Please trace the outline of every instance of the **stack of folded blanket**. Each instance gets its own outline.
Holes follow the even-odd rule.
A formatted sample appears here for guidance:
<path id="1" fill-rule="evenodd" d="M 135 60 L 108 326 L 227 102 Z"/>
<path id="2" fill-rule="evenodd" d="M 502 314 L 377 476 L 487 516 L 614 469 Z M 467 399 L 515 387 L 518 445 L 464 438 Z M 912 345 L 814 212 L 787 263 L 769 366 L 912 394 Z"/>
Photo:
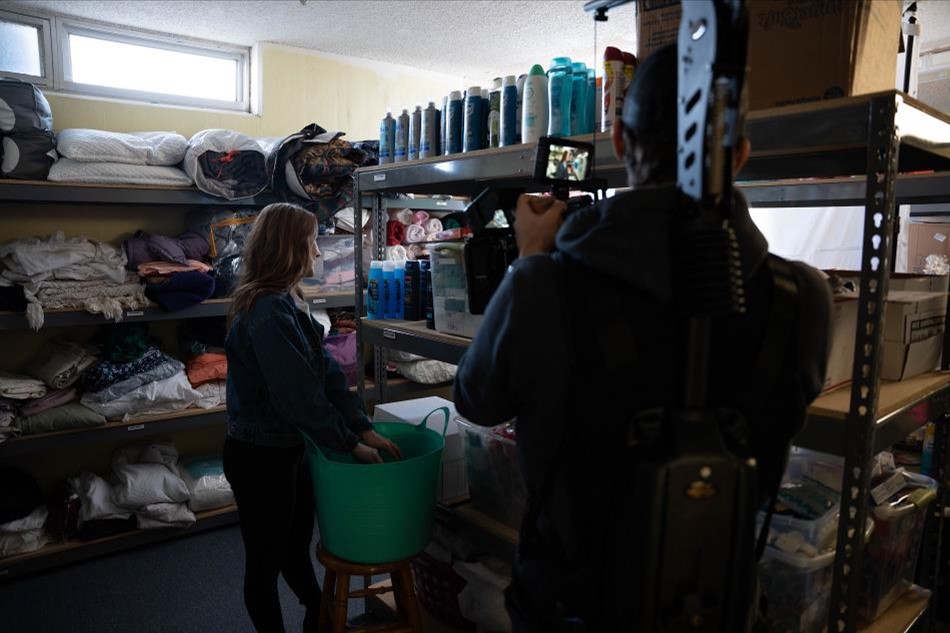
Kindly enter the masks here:
<path id="1" fill-rule="evenodd" d="M 226 317 L 209 317 L 202 319 L 194 319 L 182 323 L 178 329 L 179 348 L 186 359 L 186 370 L 190 384 L 202 395 L 197 406 L 208 408 L 225 404 L 226 397 L 227 360 L 224 347 L 227 328 Z"/>
<path id="2" fill-rule="evenodd" d="M 46 395 L 46 388 L 42 381 L 27 376 L 0 371 L 0 442 L 19 436 L 22 430 L 16 423 L 19 412 L 25 401 L 35 398 L 40 398 Z"/>
<path id="3" fill-rule="evenodd" d="M 10 468 L 0 468 L 0 558 L 29 552 L 42 548 L 49 540 L 45 529 L 48 513 L 42 492 L 34 478 L 21 470 Z"/>
<path id="4" fill-rule="evenodd" d="M 195 522 L 195 516 L 187 504 L 190 494 L 187 484 L 181 477 L 178 464 L 179 456 L 177 449 L 171 441 L 140 446 L 132 446 L 117 450 L 112 459 L 113 475 L 116 482 L 112 489 L 112 499 L 116 506 L 132 511 L 137 517 L 138 528 L 144 529 L 175 526 L 186 526 Z"/>
<path id="5" fill-rule="evenodd" d="M 123 253 L 110 245 L 82 237 L 66 238 L 61 231 L 44 238 L 24 238 L 0 245 L 0 286 L 22 285 L 27 306 L 26 313 L 29 324 L 35 331 L 44 324 L 44 310 L 80 308 L 116 321 L 122 318 L 124 310 L 139 310 L 147 305 L 144 289 L 136 275 L 130 274 L 125 270 L 126 259 Z"/>
<path id="6" fill-rule="evenodd" d="M 169 185 L 188 186 L 193 182 L 178 166 L 183 160 L 187 146 L 187 139 L 173 132 L 154 132 L 120 133 L 88 129 L 65 129 L 58 134 L 57 147 L 61 157 L 50 170 L 48 179 L 52 181 L 93 183 L 100 184 L 108 183 L 150 185 Z"/>
<path id="7" fill-rule="evenodd" d="M 145 292 L 147 297 L 169 311 L 180 310 L 202 302 L 214 295 L 215 281 L 211 275 L 212 267 L 205 261 L 210 249 L 208 241 L 195 233 L 186 233 L 176 238 L 140 231 L 123 242 L 123 249 L 127 257 L 129 270 L 135 270 L 147 283 Z"/>

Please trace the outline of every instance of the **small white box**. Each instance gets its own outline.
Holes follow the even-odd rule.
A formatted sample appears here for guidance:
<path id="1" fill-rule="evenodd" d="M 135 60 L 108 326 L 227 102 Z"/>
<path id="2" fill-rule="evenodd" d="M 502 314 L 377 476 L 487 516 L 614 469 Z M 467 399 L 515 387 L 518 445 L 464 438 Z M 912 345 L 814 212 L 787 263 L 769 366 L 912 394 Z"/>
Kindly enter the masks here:
<path id="1" fill-rule="evenodd" d="M 439 498 L 443 500 L 452 499 L 468 494 L 468 490 L 462 439 L 456 421 L 457 414 L 453 402 L 439 397 L 428 397 L 417 399 L 379 404 L 374 409 L 373 422 L 393 422 L 417 425 L 431 412 L 441 407 L 446 407 L 449 411 L 449 421 L 445 433 L 445 446 L 442 458 L 442 475 L 439 486 Z M 441 434 L 443 427 L 444 415 L 440 412 L 431 415 L 426 427 Z"/>

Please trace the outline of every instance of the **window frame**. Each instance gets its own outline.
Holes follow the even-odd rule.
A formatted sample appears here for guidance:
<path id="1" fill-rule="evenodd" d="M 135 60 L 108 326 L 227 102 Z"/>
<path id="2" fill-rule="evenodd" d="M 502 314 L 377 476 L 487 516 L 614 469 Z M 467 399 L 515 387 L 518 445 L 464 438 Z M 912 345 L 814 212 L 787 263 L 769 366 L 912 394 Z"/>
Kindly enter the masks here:
<path id="1" fill-rule="evenodd" d="M 0 76 L 14 78 L 33 83 L 39 86 L 48 88 L 53 86 L 55 73 L 54 54 L 52 46 L 52 34 L 53 26 L 51 18 L 0 9 L 0 21 L 39 28 L 40 43 L 39 41 L 40 65 L 44 75 L 38 76 L 7 71 L 0 71 Z"/>
<path id="2" fill-rule="evenodd" d="M 0 10 L 0 19 L 40 27 L 42 63 L 45 75 L 41 77 L 1 71 L 0 76 L 18 78 L 57 93 L 143 104 L 193 108 L 240 113 L 254 113 L 252 78 L 256 73 L 257 57 L 251 47 L 227 44 L 152 32 L 126 27 L 55 15 L 29 14 Z M 235 99 L 231 101 L 193 97 L 86 84 L 73 81 L 70 35 L 84 36 L 107 41 L 235 61 Z"/>

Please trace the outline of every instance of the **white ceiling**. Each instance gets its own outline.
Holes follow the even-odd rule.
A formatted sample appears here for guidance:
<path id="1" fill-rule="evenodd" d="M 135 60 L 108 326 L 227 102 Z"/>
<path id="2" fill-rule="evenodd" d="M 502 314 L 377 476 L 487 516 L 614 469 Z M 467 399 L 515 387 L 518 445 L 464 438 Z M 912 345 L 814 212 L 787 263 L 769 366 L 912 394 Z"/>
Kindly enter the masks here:
<path id="1" fill-rule="evenodd" d="M 203 39 L 245 45 L 261 42 L 272 42 L 326 52 L 393 63 L 436 72 L 459 78 L 483 79 L 518 70 L 525 72 L 534 63 L 547 64 L 551 57 L 562 53 L 589 63 L 594 60 L 593 19 L 583 11 L 583 0 L 481 1 L 310 0 L 303 4 L 298 0 L 245 1 L 119 0 L 6 0 L 0 3 L 3 8 L 20 7 Z M 609 43 L 635 52 L 635 11 L 632 4 L 613 10 L 609 21 L 598 25 L 598 49 Z"/>

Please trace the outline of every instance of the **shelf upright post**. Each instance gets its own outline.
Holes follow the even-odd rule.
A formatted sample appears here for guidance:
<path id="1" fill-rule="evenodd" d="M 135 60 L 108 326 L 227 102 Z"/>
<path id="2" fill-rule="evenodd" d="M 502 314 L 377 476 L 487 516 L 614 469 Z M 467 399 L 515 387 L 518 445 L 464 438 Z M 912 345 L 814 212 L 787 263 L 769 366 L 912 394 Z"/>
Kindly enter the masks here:
<path id="1" fill-rule="evenodd" d="M 935 434 L 933 450 L 933 478 L 937 481 L 938 491 L 937 498 L 928 508 L 920 560 L 921 564 L 918 574 L 918 583 L 932 590 L 931 604 L 932 608 L 928 609 L 924 631 L 933 631 L 936 621 L 936 609 L 940 602 L 940 597 L 943 593 L 941 569 L 943 540 L 944 510 L 948 502 L 947 490 L 948 478 L 950 474 L 950 424 L 950 413 L 945 413 L 933 421 L 935 425 Z"/>
<path id="2" fill-rule="evenodd" d="M 859 309 L 849 415 L 846 424 L 845 464 L 828 630 L 834 633 L 854 633 L 863 566 L 865 525 L 868 513 L 869 465 L 872 457 L 883 349 L 884 311 L 892 262 L 890 242 L 893 232 L 899 139 L 895 124 L 898 97 L 892 94 L 871 99 L 868 122 L 866 206 L 863 238 Z"/>
<path id="3" fill-rule="evenodd" d="M 356 273 L 354 282 L 355 286 L 355 316 L 357 340 L 357 352 L 360 359 L 358 385 L 358 394 L 361 400 L 365 400 L 365 364 L 363 360 L 363 340 L 362 317 L 364 313 L 363 294 L 364 281 L 363 260 L 363 246 L 362 242 L 363 234 L 363 201 L 359 176 L 355 173 L 353 177 L 354 185 L 354 265 Z"/>
<path id="4" fill-rule="evenodd" d="M 374 260 L 385 260 L 387 214 L 382 194 L 376 192 L 373 201 Z M 386 367 L 387 363 L 386 350 L 379 346 L 374 346 L 374 377 L 376 392 L 376 404 L 385 402 L 386 380 Z"/>

